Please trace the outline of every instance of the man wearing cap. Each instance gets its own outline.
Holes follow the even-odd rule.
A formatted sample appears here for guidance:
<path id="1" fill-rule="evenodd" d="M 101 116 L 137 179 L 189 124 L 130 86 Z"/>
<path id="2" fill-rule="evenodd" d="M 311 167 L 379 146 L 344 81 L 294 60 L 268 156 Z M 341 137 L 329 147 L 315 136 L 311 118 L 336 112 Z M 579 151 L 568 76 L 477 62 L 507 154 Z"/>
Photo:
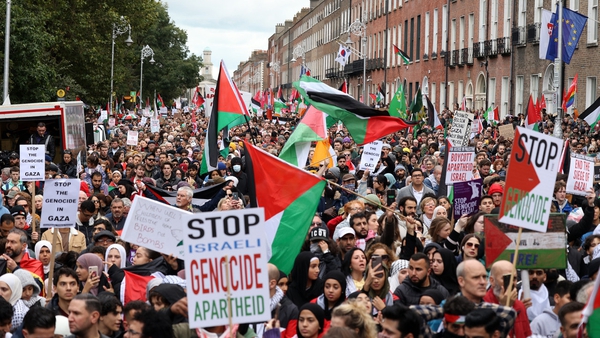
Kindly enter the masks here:
<path id="1" fill-rule="evenodd" d="M 111 232 L 107 230 L 103 230 L 99 232 L 93 237 L 95 247 L 96 246 L 101 246 L 105 248 L 107 248 L 111 245 L 115 243 L 116 239 L 115 235 Z"/>
<path id="2" fill-rule="evenodd" d="M 395 174 L 396 182 L 393 187 L 396 189 L 401 189 L 405 187 L 406 185 L 406 169 L 405 165 L 401 164 L 397 164 L 395 168 Z"/>
<path id="3" fill-rule="evenodd" d="M 15 228 L 23 230 L 28 236 L 28 241 L 34 244 L 38 241 L 39 237 L 38 232 L 33 232 L 26 220 L 27 214 L 26 210 L 21 206 L 13 206 L 10 211 L 14 219 L 15 223 Z"/>
<path id="4" fill-rule="evenodd" d="M 53 137 L 49 134 L 47 132 L 46 124 L 43 122 L 38 122 L 36 133 L 32 134 L 27 144 L 41 144 L 45 145 L 45 154 L 50 156 L 51 159 L 54 159 L 55 155 L 55 142 Z"/>
<path id="5" fill-rule="evenodd" d="M 9 156 L 9 166 L 11 167 L 20 165 L 20 161 L 19 154 L 16 152 L 12 152 Z"/>
<path id="6" fill-rule="evenodd" d="M 345 137 L 343 140 L 343 151 L 349 151 L 351 155 L 351 159 L 354 159 L 358 157 L 358 153 L 356 151 L 352 146 L 352 141 L 349 137 Z"/>
<path id="7" fill-rule="evenodd" d="M 356 183 L 356 179 L 354 175 L 349 173 L 342 176 L 342 183 L 343 187 L 348 190 L 343 189 L 340 191 L 341 195 L 346 197 L 348 201 L 356 200 L 357 196 L 356 195 L 347 191 L 347 190 L 353 191 L 351 192 L 355 192 L 357 187 Z"/>
<path id="8" fill-rule="evenodd" d="M 16 187 L 21 191 L 25 191 L 26 190 L 25 186 L 21 180 L 20 179 L 20 171 L 19 167 L 15 166 L 14 166 L 10 168 L 10 178 L 2 185 L 2 189 L 6 194 L 6 192 L 11 190 L 11 188 Z"/>
<path id="9" fill-rule="evenodd" d="M 309 234 L 310 250 L 319 260 L 319 278 L 323 278 L 327 272 L 341 269 L 341 260 L 337 252 L 331 252 L 329 243 L 331 241 L 328 237 L 328 229 L 323 226 L 319 226 L 312 229 Z"/>
<path id="10" fill-rule="evenodd" d="M 339 237 L 337 241 L 337 244 L 341 252 L 341 257 L 344 257 L 346 253 L 356 246 L 356 237 L 354 229 L 350 227 L 344 227 L 339 230 Z"/>

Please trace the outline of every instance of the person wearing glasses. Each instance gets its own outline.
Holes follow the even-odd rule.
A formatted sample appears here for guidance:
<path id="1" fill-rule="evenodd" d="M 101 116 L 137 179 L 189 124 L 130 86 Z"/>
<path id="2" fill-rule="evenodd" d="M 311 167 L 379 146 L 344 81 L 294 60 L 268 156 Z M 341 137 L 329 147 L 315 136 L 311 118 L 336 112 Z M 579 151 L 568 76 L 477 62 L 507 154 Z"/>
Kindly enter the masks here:
<path id="1" fill-rule="evenodd" d="M 420 205 L 421 200 L 425 194 L 431 194 L 435 195 L 435 192 L 423 184 L 425 177 L 422 169 L 418 168 L 414 168 L 411 174 L 411 183 L 400 190 L 397 197 L 397 204 L 404 197 L 414 197 L 417 201 L 417 205 Z M 421 210 L 417 210 L 419 217 L 422 212 Z"/>
<path id="2" fill-rule="evenodd" d="M 147 177 L 151 178 L 156 179 L 160 178 L 160 170 L 158 166 L 156 164 L 156 157 L 154 154 L 150 153 L 151 154 L 147 155 L 144 161 L 144 176 Z"/>

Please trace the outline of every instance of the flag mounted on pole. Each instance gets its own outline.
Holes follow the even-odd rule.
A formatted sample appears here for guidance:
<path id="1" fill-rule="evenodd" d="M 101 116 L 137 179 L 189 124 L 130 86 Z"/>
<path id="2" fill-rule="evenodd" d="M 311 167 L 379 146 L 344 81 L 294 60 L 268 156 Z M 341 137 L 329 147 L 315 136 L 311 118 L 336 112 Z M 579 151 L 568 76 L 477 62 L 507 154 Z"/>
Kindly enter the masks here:
<path id="1" fill-rule="evenodd" d="M 596 125 L 600 119 L 600 98 L 598 98 L 597 100 L 582 113 L 578 117 L 584 120 L 590 125 L 591 129 L 595 129 Z"/>
<path id="2" fill-rule="evenodd" d="M 426 102 L 427 102 L 428 124 L 431 128 L 432 130 L 434 129 L 438 129 L 442 130 L 444 128 L 440 121 L 436 110 L 434 106 L 427 95 L 425 95 Z"/>
<path id="3" fill-rule="evenodd" d="M 395 116 L 406 119 L 407 117 L 407 112 L 406 99 L 404 94 L 402 82 L 393 97 L 390 103 L 389 108 L 389 112 L 391 116 Z"/>
<path id="4" fill-rule="evenodd" d="M 337 57 L 336 56 L 335 61 L 341 64 L 341 66 L 345 66 L 348 62 L 349 57 L 351 53 L 350 49 L 340 44 L 340 46 Z"/>
<path id="5" fill-rule="evenodd" d="M 326 121 L 327 115 L 317 109 L 313 106 L 310 106 L 307 110 L 302 119 L 292 133 L 280 153 L 279 158 L 287 162 L 300 168 L 304 168 L 308 157 L 312 141 L 320 141 L 327 138 L 327 130 Z"/>
<path id="6" fill-rule="evenodd" d="M 532 129 L 536 131 L 539 131 L 539 126 L 538 122 L 541 121 L 541 117 L 540 113 L 537 109 L 536 105 L 534 104 L 532 96 L 530 95 L 528 104 L 527 115 L 526 128 L 528 129 Z"/>
<path id="7" fill-rule="evenodd" d="M 348 93 L 347 86 L 347 82 L 344 78 L 344 80 L 338 89 L 339 90 L 344 93 Z"/>
<path id="8" fill-rule="evenodd" d="M 563 7 L 563 32 L 562 61 L 569 65 L 588 18 L 585 16 L 568 8 Z M 558 48 L 558 6 L 557 4 L 556 12 L 552 13 L 546 10 L 542 10 L 542 17 L 541 24 L 542 30 L 540 34 L 539 55 L 540 59 L 547 59 L 553 61 L 557 58 Z"/>
<path id="9" fill-rule="evenodd" d="M 566 94 L 563 99 L 563 111 L 566 111 L 569 107 L 573 106 L 575 99 L 575 95 L 577 91 L 577 88 L 578 74 L 576 74 L 572 82 L 569 87 L 568 92 L 567 90 Z"/>
<path id="10" fill-rule="evenodd" d="M 394 44 L 393 46 L 394 50 L 394 53 L 399 56 L 400 56 L 404 64 L 407 65 L 411 62 L 410 58 L 405 52 L 401 50 Z"/>

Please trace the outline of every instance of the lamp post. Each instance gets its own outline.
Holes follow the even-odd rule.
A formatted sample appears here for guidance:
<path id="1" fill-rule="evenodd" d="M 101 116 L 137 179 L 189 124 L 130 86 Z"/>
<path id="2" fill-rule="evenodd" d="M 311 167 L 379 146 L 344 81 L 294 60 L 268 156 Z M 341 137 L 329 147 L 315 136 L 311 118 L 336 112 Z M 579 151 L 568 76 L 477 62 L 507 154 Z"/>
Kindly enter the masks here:
<path id="1" fill-rule="evenodd" d="M 4 63 L 3 86 L 3 102 L 6 101 L 8 95 L 9 68 L 10 36 L 10 28 L 11 6 L 11 0 L 6 0 L 6 12 L 5 35 L 5 48 Z"/>
<path id="2" fill-rule="evenodd" d="M 112 35 L 111 66 L 111 77 L 110 100 L 110 113 L 113 114 L 113 98 L 114 76 L 114 58 L 115 40 L 118 36 L 123 34 L 127 32 L 129 33 L 128 37 L 125 41 L 128 47 L 134 42 L 131 38 L 131 27 L 126 18 L 121 16 L 117 22 L 113 23 Z"/>
<path id="3" fill-rule="evenodd" d="M 295 63 L 297 58 L 302 58 L 302 64 L 304 67 L 305 63 L 305 54 L 306 52 L 303 46 L 302 45 L 298 45 L 300 46 L 295 47 L 292 53 L 293 55 L 292 60 L 291 58 L 290 62 Z"/>
<path id="4" fill-rule="evenodd" d="M 346 32 L 349 34 L 347 39 L 345 45 L 350 48 L 352 52 L 356 54 L 363 59 L 363 86 L 362 91 L 363 103 L 366 103 L 367 100 L 366 95 L 366 71 L 367 59 L 366 44 L 367 40 L 366 33 L 366 24 L 358 19 L 357 19 L 352 23 L 350 24 Z M 351 34 L 355 35 L 360 37 L 362 46 L 361 48 L 362 52 L 355 49 L 348 45 L 354 44 L 351 39 Z M 366 18 L 366 14 L 362 15 Z"/>
<path id="5" fill-rule="evenodd" d="M 280 63 L 277 61 L 270 63 L 271 72 L 271 76 L 273 76 L 273 79 L 280 71 Z M 274 83 L 270 83 L 270 87 L 274 87 L 273 84 Z M 277 80 L 273 81 L 272 82 L 280 82 L 278 78 Z"/>
<path id="6" fill-rule="evenodd" d="M 142 94 L 143 84 L 143 68 L 144 58 L 151 56 L 150 63 L 150 64 L 154 64 L 155 62 L 154 57 L 153 59 L 154 53 L 154 52 L 151 47 L 147 45 L 142 48 L 141 53 L 141 60 L 140 81 L 140 108 L 144 107 L 143 106 L 143 98 Z"/>

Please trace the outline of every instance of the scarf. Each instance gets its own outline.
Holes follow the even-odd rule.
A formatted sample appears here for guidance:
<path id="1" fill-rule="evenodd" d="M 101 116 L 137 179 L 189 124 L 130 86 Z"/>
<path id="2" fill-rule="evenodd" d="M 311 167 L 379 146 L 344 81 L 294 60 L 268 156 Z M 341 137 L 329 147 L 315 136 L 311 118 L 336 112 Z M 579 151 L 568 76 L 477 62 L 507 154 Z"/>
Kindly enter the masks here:
<path id="1" fill-rule="evenodd" d="M 528 317 L 532 319 L 541 314 L 545 309 L 549 309 L 550 307 L 548 296 L 549 295 L 548 290 L 544 284 L 542 284 L 538 291 L 530 290 L 530 295 L 532 302 L 532 306 L 527 309 Z"/>

